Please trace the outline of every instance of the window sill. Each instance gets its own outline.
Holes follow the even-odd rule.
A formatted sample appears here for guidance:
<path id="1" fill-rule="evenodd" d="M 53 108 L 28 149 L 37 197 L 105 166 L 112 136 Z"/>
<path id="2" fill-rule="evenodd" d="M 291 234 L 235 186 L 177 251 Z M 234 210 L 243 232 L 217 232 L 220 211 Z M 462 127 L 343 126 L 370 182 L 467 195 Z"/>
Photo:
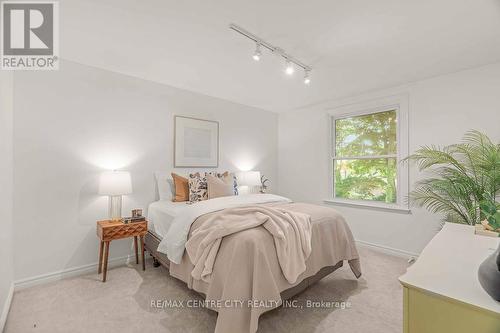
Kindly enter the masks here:
<path id="1" fill-rule="evenodd" d="M 329 204 L 357 208 L 369 209 L 383 211 L 398 213 L 403 214 L 411 214 L 411 210 L 409 208 L 402 206 L 381 203 L 361 201 L 347 200 L 337 199 L 333 198 L 331 199 L 324 199 L 323 202 Z"/>

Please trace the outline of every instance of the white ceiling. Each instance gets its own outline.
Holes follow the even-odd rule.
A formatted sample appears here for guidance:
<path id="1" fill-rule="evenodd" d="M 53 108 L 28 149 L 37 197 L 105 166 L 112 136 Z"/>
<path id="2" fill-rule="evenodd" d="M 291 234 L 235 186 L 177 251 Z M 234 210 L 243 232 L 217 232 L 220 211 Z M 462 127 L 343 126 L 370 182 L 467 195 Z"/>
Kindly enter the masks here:
<path id="1" fill-rule="evenodd" d="M 60 4 L 61 28 L 61 56 L 66 59 L 146 79 L 259 108 L 280 112 L 323 101 L 500 61 L 500 0 L 332 0 L 328 1 L 312 0 L 244 0 L 193 1 L 179 0 L 62 0 Z M 304 86 L 301 72 L 289 77 L 284 74 L 282 60 L 264 51 L 263 59 L 257 63 L 250 58 L 256 45 L 227 28 L 232 21 L 287 51 L 313 68 L 311 86 Z"/>

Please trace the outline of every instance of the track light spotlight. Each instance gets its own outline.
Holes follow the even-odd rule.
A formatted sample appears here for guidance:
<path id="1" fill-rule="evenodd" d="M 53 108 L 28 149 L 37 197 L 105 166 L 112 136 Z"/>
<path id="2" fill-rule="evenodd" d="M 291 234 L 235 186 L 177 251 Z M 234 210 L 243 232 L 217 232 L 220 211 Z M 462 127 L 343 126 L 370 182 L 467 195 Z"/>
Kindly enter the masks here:
<path id="1" fill-rule="evenodd" d="M 310 71 L 306 70 L 305 72 L 304 79 L 304 84 L 309 85 L 311 81 L 310 76 Z"/>
<path id="2" fill-rule="evenodd" d="M 294 69 L 293 65 L 290 60 L 287 59 L 286 64 L 286 68 L 285 70 L 286 74 L 291 75 L 294 73 Z"/>
<path id="3" fill-rule="evenodd" d="M 262 53 L 261 52 L 261 48 L 259 43 L 256 44 L 256 49 L 254 53 L 253 58 L 255 61 L 259 61 L 261 57 Z"/>
<path id="4" fill-rule="evenodd" d="M 277 56 L 286 61 L 284 71 L 288 76 L 292 76 L 296 69 L 300 69 L 304 70 L 304 84 L 309 85 L 311 81 L 310 77 L 311 67 L 294 57 L 281 48 L 274 45 L 266 41 L 241 27 L 231 23 L 228 27 L 232 30 L 255 43 L 255 51 L 252 57 L 255 61 L 260 61 L 262 54 L 261 48 L 264 48 L 270 52 L 270 54 Z"/>

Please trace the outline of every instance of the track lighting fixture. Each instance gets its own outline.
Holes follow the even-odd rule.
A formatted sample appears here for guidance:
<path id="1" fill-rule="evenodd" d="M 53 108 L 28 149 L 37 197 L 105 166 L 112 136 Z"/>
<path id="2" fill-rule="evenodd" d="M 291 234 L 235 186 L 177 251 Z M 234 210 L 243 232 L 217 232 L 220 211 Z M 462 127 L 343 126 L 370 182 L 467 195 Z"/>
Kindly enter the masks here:
<path id="1" fill-rule="evenodd" d="M 304 84 L 309 85 L 311 81 L 310 76 L 310 71 L 306 70 L 304 76 Z"/>
<path id="2" fill-rule="evenodd" d="M 285 70 L 286 74 L 291 75 L 293 75 L 294 71 L 294 69 L 293 65 L 290 60 L 287 59 L 286 62 L 286 66 Z"/>
<path id="3" fill-rule="evenodd" d="M 262 55 L 261 49 L 264 48 L 268 50 L 272 53 L 285 59 L 286 63 L 285 72 L 287 75 L 291 75 L 295 72 L 295 67 L 301 67 L 304 71 L 304 84 L 308 85 L 311 81 L 310 77 L 311 67 L 303 63 L 286 52 L 282 49 L 271 44 L 265 41 L 259 37 L 240 27 L 234 24 L 230 24 L 229 27 L 231 29 L 256 43 L 256 48 L 254 53 L 252 57 L 255 61 L 259 61 Z"/>
<path id="4" fill-rule="evenodd" d="M 261 57 L 261 50 L 260 45 L 258 42 L 256 45 L 256 49 L 254 53 L 253 58 L 255 61 L 259 61 Z"/>

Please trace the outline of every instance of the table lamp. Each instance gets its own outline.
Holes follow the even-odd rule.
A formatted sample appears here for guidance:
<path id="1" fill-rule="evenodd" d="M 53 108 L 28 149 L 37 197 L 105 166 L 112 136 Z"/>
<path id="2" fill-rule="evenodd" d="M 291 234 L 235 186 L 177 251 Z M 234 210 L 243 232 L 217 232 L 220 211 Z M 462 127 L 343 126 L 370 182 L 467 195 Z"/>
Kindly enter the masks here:
<path id="1" fill-rule="evenodd" d="M 122 211 L 122 195 L 124 195 L 132 193 L 132 189 L 131 178 L 130 173 L 125 171 L 111 171 L 102 173 L 100 177 L 99 188 L 99 194 L 109 196 L 109 220 L 120 220 Z"/>
<path id="2" fill-rule="evenodd" d="M 261 176 L 259 171 L 243 171 L 245 172 L 240 172 L 236 174 L 238 186 L 245 186 L 250 187 L 257 186 L 261 186 Z"/>

